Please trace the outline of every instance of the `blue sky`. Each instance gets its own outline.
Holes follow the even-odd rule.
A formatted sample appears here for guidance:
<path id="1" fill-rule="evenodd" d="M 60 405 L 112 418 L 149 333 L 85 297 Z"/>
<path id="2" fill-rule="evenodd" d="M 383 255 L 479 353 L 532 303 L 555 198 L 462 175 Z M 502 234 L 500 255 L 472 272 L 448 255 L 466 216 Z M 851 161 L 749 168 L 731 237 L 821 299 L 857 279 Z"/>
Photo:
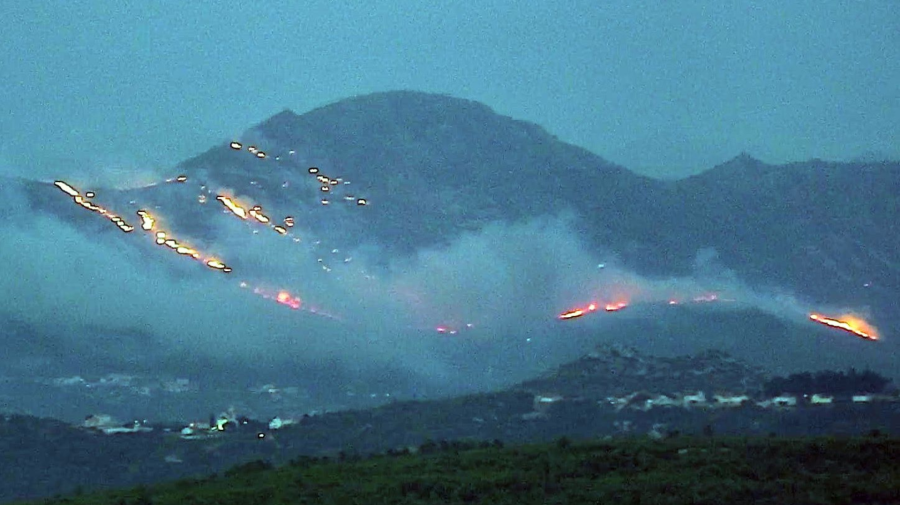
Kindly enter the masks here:
<path id="1" fill-rule="evenodd" d="M 69 1 L 3 2 L 4 27 L 0 34 L 0 68 L 4 77 L 0 92 L 0 171 L 43 178 L 79 171 L 127 174 L 166 167 L 233 136 L 286 107 L 299 113 L 351 96 L 396 88 L 446 93 L 483 102 L 502 114 L 539 123 L 553 134 L 639 172 L 670 177 L 703 170 L 745 151 L 772 163 L 813 158 L 848 159 L 870 152 L 900 158 L 900 3 L 893 1 L 780 1 L 758 2 L 707 1 L 413 2 L 270 2 Z"/>

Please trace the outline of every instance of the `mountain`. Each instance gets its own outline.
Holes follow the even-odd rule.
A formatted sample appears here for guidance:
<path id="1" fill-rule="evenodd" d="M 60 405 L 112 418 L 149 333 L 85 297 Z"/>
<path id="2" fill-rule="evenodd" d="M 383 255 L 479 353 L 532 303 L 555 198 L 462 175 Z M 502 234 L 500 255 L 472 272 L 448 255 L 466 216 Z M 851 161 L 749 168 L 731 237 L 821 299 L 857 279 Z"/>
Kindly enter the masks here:
<path id="1" fill-rule="evenodd" d="M 498 115 L 485 105 L 448 96 L 399 90 L 351 98 L 300 115 L 287 110 L 171 169 L 171 181 L 134 189 L 99 189 L 105 203 L 133 220 L 137 208 L 149 208 L 178 229 L 178 233 L 203 246 L 218 243 L 221 227 L 210 225 L 214 219 L 240 226 L 214 198 L 221 191 L 258 203 L 280 220 L 289 212 L 299 228 L 313 230 L 324 244 L 276 258 L 349 261 L 337 252 L 372 246 L 398 265 L 426 247 L 441 247 L 497 221 L 507 223 L 570 212 L 575 233 L 586 249 L 617 258 L 623 267 L 658 280 L 711 268 L 754 287 L 791 292 L 810 304 L 869 311 L 886 338 L 874 344 L 853 338 L 815 339 L 803 312 L 796 319 L 806 333 L 781 341 L 783 321 L 767 314 L 748 316 L 739 324 L 763 328 L 772 339 L 756 356 L 768 361 L 858 359 L 896 378 L 898 347 L 890 337 L 900 331 L 900 309 L 895 301 L 900 289 L 900 234 L 897 229 L 900 162 L 832 163 L 817 160 L 774 166 L 744 154 L 699 175 L 678 181 L 661 181 L 639 176 L 579 147 L 563 143 L 537 125 Z M 22 187 L 35 214 L 46 213 L 76 224 L 88 236 L 113 236 L 121 233 L 107 221 L 75 207 L 53 184 L 5 180 L 4 187 Z M 504 358 L 497 368 L 512 373 L 522 361 L 533 367 L 554 350 L 551 345 L 532 351 L 519 351 L 513 337 L 542 333 L 545 341 L 563 331 L 554 326 L 506 329 L 494 348 L 474 338 L 458 348 L 459 368 L 475 374 L 490 353 L 505 344 L 521 362 Z M 134 327 L 107 337 L 107 345 L 93 345 L 91 339 L 76 339 L 79 352 L 54 351 L 63 359 L 99 354 L 97 361 L 112 362 L 106 350 L 127 346 L 137 365 L 152 368 L 162 344 L 144 328 Z M 26 336 L 16 337 L 16 351 L 59 346 L 36 342 L 52 341 L 52 336 Z M 727 340 L 739 323 L 723 324 L 719 342 L 743 348 L 760 347 L 752 335 L 738 343 Z M 331 177 L 326 194 L 308 171 L 312 166 Z M 138 258 L 146 252 L 133 240 L 120 247 Z M 171 267 L 172 279 L 185 278 L 184 268 Z M 543 370 L 565 361 L 562 350 Z M 641 328 L 658 335 L 662 329 L 646 324 Z M 355 364 L 334 364 L 327 367 L 355 369 Z M 277 259 L 256 258 L 258 264 L 268 265 Z M 267 273 L 247 268 L 250 277 Z M 536 275 L 532 283 L 551 282 Z M 166 371 L 174 374 L 183 361 Z M 0 207 L 6 217 L 13 207 Z M 329 206 L 319 203 L 328 194 Z M 433 335 L 434 323 L 425 325 Z M 357 206 L 360 197 L 369 205 Z"/>
<path id="2" fill-rule="evenodd" d="M 206 174 L 261 199 L 277 201 L 280 179 L 313 165 L 353 181 L 374 202 L 371 209 L 352 223 L 342 223 L 348 239 L 373 241 L 393 252 L 401 254 L 448 241 L 460 233 L 496 220 L 513 221 L 569 209 L 577 213 L 577 229 L 593 246 L 617 253 L 628 266 L 651 275 L 688 274 L 699 250 L 715 249 L 722 264 L 750 283 L 787 288 L 821 302 L 870 305 L 893 325 L 899 315 L 892 300 L 900 290 L 900 239 L 899 226 L 900 162 L 836 163 L 817 160 L 773 166 L 744 154 L 699 175 L 668 183 L 636 175 L 585 150 L 560 141 L 536 125 L 498 115 L 484 105 L 452 97 L 412 92 L 386 92 L 349 99 L 299 115 L 285 110 L 253 128 L 246 136 L 275 152 L 296 151 L 276 169 L 262 171 L 229 154 L 225 144 L 181 164 L 180 171 Z M 250 180 L 260 179 L 267 189 L 251 188 Z"/>
<path id="3" fill-rule="evenodd" d="M 897 223 L 900 162 L 836 163 L 818 160 L 771 166 L 744 154 L 699 175 L 676 181 L 660 181 L 636 175 L 583 149 L 561 142 L 537 125 L 500 116 L 483 104 L 442 95 L 400 91 L 354 97 L 299 115 L 286 109 L 251 129 L 241 139 L 273 153 L 263 164 L 252 156 L 235 156 L 227 142 L 181 164 L 174 171 L 218 187 L 225 187 L 272 206 L 290 203 L 305 224 L 330 228 L 349 244 L 372 242 L 393 253 L 408 254 L 424 246 L 446 243 L 463 231 L 477 229 L 494 220 L 512 221 L 573 209 L 577 216 L 576 227 L 593 246 L 616 252 L 628 266 L 648 274 L 663 275 L 688 273 L 699 250 L 715 249 L 722 264 L 750 282 L 787 288 L 824 302 L 868 304 L 875 310 L 893 309 L 892 298 L 900 289 L 900 235 Z M 353 182 L 352 188 L 370 200 L 372 208 L 335 226 L 318 205 L 305 205 L 282 190 L 282 184 L 307 175 L 310 165 Z M 164 205 L 165 185 L 123 192 L 121 197 L 140 195 L 156 205 Z M 202 236 L 209 231 L 187 207 L 176 209 L 190 233 Z M 40 207 L 70 216 L 66 203 L 36 196 L 40 186 L 31 185 L 31 194 Z"/>

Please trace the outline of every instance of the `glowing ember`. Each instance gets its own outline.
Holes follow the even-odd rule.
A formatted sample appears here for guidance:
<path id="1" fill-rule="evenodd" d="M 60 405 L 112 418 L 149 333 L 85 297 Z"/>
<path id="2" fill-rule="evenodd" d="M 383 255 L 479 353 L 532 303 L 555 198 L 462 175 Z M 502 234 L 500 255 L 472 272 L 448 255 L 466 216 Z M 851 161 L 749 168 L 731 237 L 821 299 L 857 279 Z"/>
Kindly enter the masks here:
<path id="1" fill-rule="evenodd" d="M 247 219 L 247 213 L 245 209 L 235 203 L 231 198 L 222 195 L 218 195 L 216 199 L 222 203 L 229 210 L 237 216 L 242 219 Z"/>
<path id="2" fill-rule="evenodd" d="M 606 304 L 604 308 L 606 312 L 613 312 L 618 311 L 626 307 L 627 307 L 627 303 L 623 302 L 617 302 L 619 303 L 610 304 Z"/>
<path id="3" fill-rule="evenodd" d="M 54 185 L 55 185 L 60 189 L 66 193 L 73 197 L 79 196 L 79 192 L 66 183 L 62 181 L 55 181 Z"/>
<path id="4" fill-rule="evenodd" d="M 586 312 L 582 309 L 575 309 L 565 312 L 561 313 L 558 317 L 560 320 L 564 320 L 571 319 L 583 316 Z"/>
<path id="5" fill-rule="evenodd" d="M 153 226 L 154 226 L 155 220 L 146 210 L 138 210 L 137 215 L 141 218 L 142 222 L 141 226 L 143 230 L 148 231 L 152 230 Z"/>
<path id="6" fill-rule="evenodd" d="M 206 261 L 206 265 L 211 268 L 220 270 L 226 273 L 231 272 L 231 268 L 227 267 L 224 263 L 215 259 L 211 259 Z"/>
<path id="7" fill-rule="evenodd" d="M 179 176 L 175 178 L 176 182 L 182 183 L 186 181 L 188 179 L 186 175 L 179 175 Z"/>
<path id="8" fill-rule="evenodd" d="M 55 181 L 54 185 L 67 194 L 72 197 L 75 203 L 87 209 L 98 213 L 104 216 L 118 226 L 120 230 L 126 233 L 133 231 L 134 227 L 129 225 L 121 218 L 100 206 L 87 201 L 75 188 L 62 181 Z M 89 199 L 94 196 L 94 192 L 87 192 L 86 195 Z"/>
<path id="9" fill-rule="evenodd" d="M 865 339 L 874 341 L 879 339 L 875 329 L 865 321 L 857 317 L 850 315 L 841 316 L 841 319 L 827 317 L 819 314 L 814 313 L 809 315 L 810 319 L 821 324 L 840 329 L 848 332 Z"/>
<path id="10" fill-rule="evenodd" d="M 269 223 L 270 221 L 269 217 L 262 213 L 260 206 L 254 206 L 248 213 L 258 221 L 262 223 Z"/>
<path id="11" fill-rule="evenodd" d="M 276 302 L 290 307 L 295 310 L 299 309 L 302 303 L 299 297 L 292 297 L 290 293 L 283 290 L 278 293 L 276 298 Z"/>
<path id="12" fill-rule="evenodd" d="M 230 144 L 231 149 L 238 150 L 242 149 L 242 144 L 238 142 L 234 141 L 233 140 Z"/>

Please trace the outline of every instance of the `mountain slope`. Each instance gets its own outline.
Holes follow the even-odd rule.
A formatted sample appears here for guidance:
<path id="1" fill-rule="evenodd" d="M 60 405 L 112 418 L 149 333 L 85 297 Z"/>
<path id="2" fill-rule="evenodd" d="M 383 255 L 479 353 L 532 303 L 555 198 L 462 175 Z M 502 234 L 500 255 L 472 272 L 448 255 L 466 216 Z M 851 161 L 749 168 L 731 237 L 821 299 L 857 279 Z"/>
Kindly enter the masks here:
<path id="1" fill-rule="evenodd" d="M 256 126 L 246 136 L 276 152 L 296 151 L 294 156 L 282 156 L 275 171 L 235 161 L 223 145 L 184 163 L 182 170 L 204 170 L 237 187 L 248 188 L 250 178 L 273 177 L 268 187 L 276 187 L 280 176 L 316 165 L 326 172 L 344 175 L 372 200 L 372 208 L 353 222 L 341 224 L 359 233 L 346 233 L 359 241 L 374 241 L 391 251 L 405 254 L 420 247 L 446 242 L 462 231 L 475 229 L 495 219 L 510 221 L 571 209 L 577 214 L 576 228 L 594 246 L 617 252 L 630 266 L 652 274 L 687 273 L 699 249 L 715 248 L 722 263 L 750 281 L 787 287 L 824 301 L 882 303 L 885 296 L 900 290 L 900 235 L 897 228 L 900 163 L 843 164 L 812 161 L 773 167 L 744 155 L 697 176 L 675 182 L 663 182 L 638 176 L 580 148 L 559 141 L 538 126 L 497 115 L 484 105 L 451 97 L 412 92 L 386 92 L 349 99 L 299 115 L 285 111 Z M 275 201 L 278 192 L 268 189 L 265 196 Z M 877 279 L 870 290 L 862 291 L 863 284 Z"/>

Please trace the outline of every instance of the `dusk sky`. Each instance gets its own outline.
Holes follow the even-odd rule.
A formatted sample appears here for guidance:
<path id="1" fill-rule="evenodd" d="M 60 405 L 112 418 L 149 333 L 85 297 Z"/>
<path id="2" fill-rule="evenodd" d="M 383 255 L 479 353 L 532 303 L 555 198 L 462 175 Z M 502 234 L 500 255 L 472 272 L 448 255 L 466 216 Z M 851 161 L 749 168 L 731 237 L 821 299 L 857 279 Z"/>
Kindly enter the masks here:
<path id="1" fill-rule="evenodd" d="M 286 107 L 300 113 L 355 95 L 398 89 L 444 93 L 485 103 L 499 113 L 539 124 L 560 138 L 641 173 L 672 177 L 707 169 L 744 151 L 771 163 L 819 158 L 845 161 L 863 155 L 900 158 L 900 4 L 893 1 L 710 2 L 706 1 L 628 2 L 349 2 L 341 6 L 326 1 L 243 3 L 231 2 L 5 1 L 0 60 L 4 83 L 0 90 L 0 171 L 44 179 L 76 170 L 127 174 L 167 167 L 234 136 Z"/>

